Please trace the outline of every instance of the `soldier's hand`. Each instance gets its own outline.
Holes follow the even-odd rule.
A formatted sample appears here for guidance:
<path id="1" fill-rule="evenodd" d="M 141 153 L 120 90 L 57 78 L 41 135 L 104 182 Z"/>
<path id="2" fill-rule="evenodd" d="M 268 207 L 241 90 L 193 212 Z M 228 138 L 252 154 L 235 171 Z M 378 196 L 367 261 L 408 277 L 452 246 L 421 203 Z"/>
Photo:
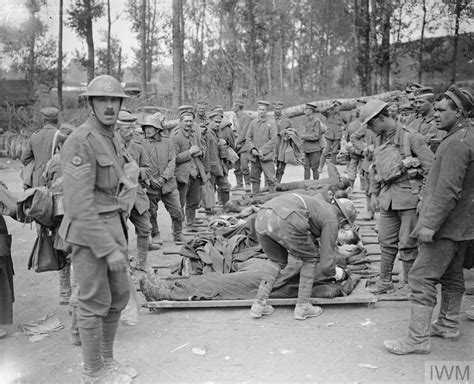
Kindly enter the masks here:
<path id="1" fill-rule="evenodd" d="M 116 250 L 107 256 L 106 255 L 106 260 L 108 265 L 108 269 L 113 272 L 125 271 L 126 267 L 126 262 L 124 254 L 119 250 Z"/>
<path id="2" fill-rule="evenodd" d="M 197 153 L 200 152 L 200 148 L 196 145 L 192 145 L 189 150 L 191 155 L 192 156 Z"/>
<path id="3" fill-rule="evenodd" d="M 418 240 L 422 243 L 433 243 L 433 238 L 435 233 L 436 232 L 426 227 L 422 227 L 418 232 Z"/>
<path id="4" fill-rule="evenodd" d="M 153 189 L 158 190 L 156 189 L 161 189 L 162 185 L 160 185 L 159 181 L 154 178 L 150 178 L 150 184 Z"/>
<path id="5" fill-rule="evenodd" d="M 251 151 L 251 155 L 256 156 L 260 155 L 259 154 L 259 151 L 255 148 L 254 147 Z"/>
<path id="6" fill-rule="evenodd" d="M 370 203 L 371 210 L 374 212 L 379 210 L 379 203 L 378 198 L 375 194 L 371 194 Z"/>
<path id="7" fill-rule="evenodd" d="M 166 179 L 162 177 L 159 177 L 158 182 L 157 180 L 157 184 L 158 184 L 160 189 L 165 185 L 166 181 Z"/>

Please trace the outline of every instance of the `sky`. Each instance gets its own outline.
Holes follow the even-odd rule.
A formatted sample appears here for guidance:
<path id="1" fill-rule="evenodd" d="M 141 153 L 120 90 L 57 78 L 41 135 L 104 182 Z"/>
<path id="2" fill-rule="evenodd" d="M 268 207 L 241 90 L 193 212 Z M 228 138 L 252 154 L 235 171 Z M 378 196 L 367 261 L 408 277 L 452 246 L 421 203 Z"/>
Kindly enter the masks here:
<path id="1" fill-rule="evenodd" d="M 114 20 L 118 16 L 117 20 L 113 21 L 111 33 L 122 41 L 122 50 L 127 56 L 127 64 L 131 64 L 133 60 L 132 47 L 137 47 L 138 43 L 138 39 L 136 34 L 130 30 L 131 23 L 128 19 L 128 15 L 125 10 L 126 0 L 110 0 L 111 6 L 111 19 Z M 0 23 L 19 24 L 27 15 L 27 11 L 24 6 L 24 0 L 0 0 Z M 47 5 L 43 6 L 38 15 L 42 21 L 48 25 L 48 35 L 56 39 L 58 35 L 59 27 L 59 0 L 47 0 Z M 76 49 L 83 52 L 87 52 L 86 42 L 77 37 L 76 33 L 70 28 L 64 25 L 63 30 L 63 52 L 67 55 L 65 63 L 69 62 L 73 54 Z M 107 30 L 107 19 L 105 16 L 94 22 L 94 41 L 96 48 L 106 44 L 100 42 L 100 30 Z M 66 11 L 75 0 L 63 0 L 64 14 L 64 19 L 66 19 Z M 171 0 L 158 0 L 158 6 L 167 7 L 171 10 Z"/>

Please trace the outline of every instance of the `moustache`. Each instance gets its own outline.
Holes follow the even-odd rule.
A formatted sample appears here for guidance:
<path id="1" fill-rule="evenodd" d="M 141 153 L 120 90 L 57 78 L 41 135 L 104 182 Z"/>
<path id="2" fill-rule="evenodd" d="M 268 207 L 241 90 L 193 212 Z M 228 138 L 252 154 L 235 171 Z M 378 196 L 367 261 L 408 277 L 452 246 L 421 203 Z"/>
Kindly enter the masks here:
<path id="1" fill-rule="evenodd" d="M 109 116 L 113 116 L 115 114 L 115 110 L 113 109 L 107 109 L 104 111 L 104 115 Z"/>

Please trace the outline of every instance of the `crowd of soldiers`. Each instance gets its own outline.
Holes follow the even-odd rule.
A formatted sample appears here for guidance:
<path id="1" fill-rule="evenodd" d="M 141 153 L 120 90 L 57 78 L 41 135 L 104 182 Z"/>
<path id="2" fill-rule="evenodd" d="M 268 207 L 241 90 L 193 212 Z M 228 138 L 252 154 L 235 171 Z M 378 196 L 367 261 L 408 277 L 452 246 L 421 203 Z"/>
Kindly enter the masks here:
<path id="1" fill-rule="evenodd" d="M 312 102 L 305 104 L 302 125 L 297 130 L 283 112 L 284 103 L 275 101 L 273 119 L 268 113 L 271 103 L 258 101 L 257 117 L 252 120 L 244 110 L 245 102 L 236 99 L 232 105 L 233 119 L 226 117 L 222 106 L 209 107 L 205 100 L 178 107 L 179 123 L 167 133 L 164 127 L 164 116 L 159 113 L 143 117 L 141 121 L 122 105 L 127 97 L 118 81 L 109 76 L 98 76 L 89 83 L 85 95 L 93 112 L 79 129 L 66 124 L 58 125 L 60 111 L 51 107 L 41 110 L 45 126 L 33 134 L 21 159 L 25 166 L 32 165 L 30 188 L 44 185 L 59 189 L 64 198 L 65 215 L 57 230 L 57 246 L 72 255 L 75 293 L 71 296 L 69 268 L 60 272 L 60 304 L 74 301 L 76 309 L 73 315 L 77 322 L 75 343 L 82 345 L 84 364 L 83 383 L 128 382 L 138 374 L 135 369 L 120 364 L 113 358 L 113 345 L 119 318 L 129 298 L 126 220 L 132 221 L 137 237 L 136 270 L 149 274 L 154 273 L 147 260 L 147 251 L 162 248 L 163 242 L 158 224 L 158 205 L 161 200 L 171 219 L 174 244 L 184 244 L 183 226 L 193 227 L 199 222 L 196 216 L 208 184 L 221 205 L 229 202 L 233 188 L 227 177 L 233 168 L 238 189 L 251 188 L 252 195 L 261 192 L 261 174 L 269 192 L 274 192 L 284 175 L 287 163 L 304 162 L 304 180 L 319 179 L 326 161 L 335 164 L 343 142 L 348 157 L 347 172 L 352 188 L 359 173 L 361 188 L 367 195 L 368 221 L 379 211 L 378 233 L 381 250 L 380 278 L 368 289 L 376 295 L 393 291 L 392 270 L 397 254 L 403 265 L 403 291 L 410 292 L 412 312 L 408 337 L 384 343 L 388 351 L 399 354 L 428 353 L 430 335 L 453 339 L 459 335 L 459 314 L 464 285 L 462 270 L 464 254 L 468 241 L 474 239 L 473 213 L 474 179 L 474 132 L 470 119 L 473 97 L 471 89 L 452 87 L 436 100 L 433 88 L 413 84 L 405 89 L 409 103 L 387 102 L 377 99 L 357 105 L 351 123 L 341 111 L 341 102 L 334 100 L 327 108 L 319 108 Z M 270 259 L 269 268 L 250 313 L 254 317 L 269 315 L 273 310 L 266 302 L 273 283 L 286 262 L 288 253 L 301 256 L 304 261 L 295 319 L 317 316 L 322 310 L 309 304 L 309 295 L 319 261 L 317 239 L 331 226 L 331 240 L 321 238 L 322 248 L 333 251 L 341 222 L 352 225 L 355 217 L 350 206 L 335 202 L 333 211 L 319 200 L 293 193 L 287 198 L 267 203 L 257 219 L 257 234 Z M 430 326 L 438 281 L 443 285 L 439 318 Z M 296 212 L 301 225 L 282 235 L 288 218 Z M 132 172 L 138 174 L 138 183 L 127 188 Z M 336 273 L 332 262 L 325 266 L 329 275 Z M 288 232 L 298 241 L 288 244 Z"/>

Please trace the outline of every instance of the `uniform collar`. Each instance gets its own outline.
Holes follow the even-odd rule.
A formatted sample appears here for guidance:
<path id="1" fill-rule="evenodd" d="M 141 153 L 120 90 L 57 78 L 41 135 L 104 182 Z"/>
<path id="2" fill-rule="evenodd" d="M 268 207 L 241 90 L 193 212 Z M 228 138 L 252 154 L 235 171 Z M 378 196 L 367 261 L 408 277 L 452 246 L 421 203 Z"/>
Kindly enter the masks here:
<path id="1" fill-rule="evenodd" d="M 446 138 L 453 135 L 460 130 L 464 128 L 472 129 L 471 124 L 468 119 L 463 118 L 459 118 L 449 132 L 447 132 Z"/>
<path id="2" fill-rule="evenodd" d="M 105 126 L 101 123 L 98 120 L 95 116 L 92 115 L 88 117 L 87 123 L 88 125 L 94 128 L 100 133 L 105 136 L 111 139 L 113 139 L 115 133 L 114 130 L 114 126 Z"/>

